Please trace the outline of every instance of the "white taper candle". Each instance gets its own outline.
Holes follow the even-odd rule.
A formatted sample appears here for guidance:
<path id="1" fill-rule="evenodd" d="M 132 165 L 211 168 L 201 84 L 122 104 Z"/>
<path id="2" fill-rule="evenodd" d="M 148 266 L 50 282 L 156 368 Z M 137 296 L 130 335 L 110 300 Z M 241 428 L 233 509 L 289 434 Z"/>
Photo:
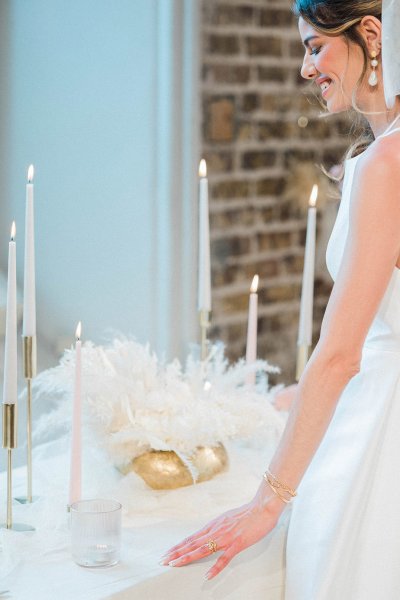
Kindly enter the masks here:
<path id="1" fill-rule="evenodd" d="M 15 404 L 17 401 L 17 382 L 18 378 L 17 371 L 17 301 L 16 278 L 16 245 L 15 241 L 16 229 L 14 221 L 11 228 L 11 238 L 9 243 L 8 264 L 8 275 L 7 298 L 4 362 L 3 400 L 3 404 Z"/>
<path id="2" fill-rule="evenodd" d="M 198 278 L 198 311 L 211 311 L 211 276 L 210 253 L 209 211 L 208 192 L 208 184 L 206 162 L 202 158 L 199 168 L 199 255 Z"/>
<path id="3" fill-rule="evenodd" d="M 26 186 L 26 201 L 25 224 L 25 250 L 24 273 L 24 292 L 23 315 L 23 336 L 27 337 L 36 335 L 36 303 L 35 280 L 35 254 L 34 231 L 34 187 L 33 183 L 34 169 L 31 164 L 28 170 L 28 182 Z"/>
<path id="4" fill-rule="evenodd" d="M 314 184 L 309 203 L 304 264 L 300 313 L 298 337 L 298 345 L 306 345 L 311 346 L 312 342 L 313 308 L 314 282 L 315 255 L 316 233 L 316 220 L 317 212 L 316 205 L 318 194 L 318 186 Z"/>

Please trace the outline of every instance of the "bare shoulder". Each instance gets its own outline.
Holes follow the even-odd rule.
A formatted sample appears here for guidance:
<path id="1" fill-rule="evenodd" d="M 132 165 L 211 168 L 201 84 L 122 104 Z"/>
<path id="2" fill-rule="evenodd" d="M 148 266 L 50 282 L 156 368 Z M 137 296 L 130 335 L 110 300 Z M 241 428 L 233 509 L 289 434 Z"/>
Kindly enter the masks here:
<path id="1" fill-rule="evenodd" d="M 400 131 L 378 139 L 367 149 L 356 165 L 355 178 L 357 182 L 356 188 L 356 194 L 365 209 L 369 201 L 375 205 L 379 199 L 379 206 L 384 206 L 388 208 L 392 207 L 396 212 L 400 211 Z"/>
<path id="2" fill-rule="evenodd" d="M 393 178 L 400 179 L 400 130 L 388 135 L 377 139 L 367 150 L 357 163 L 357 170 L 369 179 L 390 173 Z"/>

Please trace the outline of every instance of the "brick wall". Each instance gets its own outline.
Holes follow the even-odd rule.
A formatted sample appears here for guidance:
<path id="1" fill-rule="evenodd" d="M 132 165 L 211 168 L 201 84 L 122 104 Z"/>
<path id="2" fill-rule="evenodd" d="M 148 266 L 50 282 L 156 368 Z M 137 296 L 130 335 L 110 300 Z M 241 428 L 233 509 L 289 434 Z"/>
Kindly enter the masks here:
<path id="1" fill-rule="evenodd" d="M 323 185 L 322 197 L 327 191 L 326 179 L 315 165 L 322 163 L 328 168 L 340 160 L 349 143 L 348 126 L 342 117 L 320 119 L 321 108 L 309 85 L 302 81 L 299 73 L 303 55 L 296 22 L 290 10 L 291 3 L 286 0 L 202 0 L 202 151 L 207 161 L 210 185 L 213 297 L 213 324 L 211 337 L 221 339 L 226 343 L 228 355 L 232 360 L 244 355 L 246 335 L 249 285 L 255 272 L 260 275 L 259 302 L 259 356 L 283 368 L 281 380 L 288 382 L 294 379 L 296 343 L 303 263 L 306 219 L 305 208 L 312 184 L 317 177 Z M 315 291 L 315 342 L 331 286 L 331 280 L 321 270 L 317 276 Z M 323 216 L 320 209 L 319 227 Z"/>

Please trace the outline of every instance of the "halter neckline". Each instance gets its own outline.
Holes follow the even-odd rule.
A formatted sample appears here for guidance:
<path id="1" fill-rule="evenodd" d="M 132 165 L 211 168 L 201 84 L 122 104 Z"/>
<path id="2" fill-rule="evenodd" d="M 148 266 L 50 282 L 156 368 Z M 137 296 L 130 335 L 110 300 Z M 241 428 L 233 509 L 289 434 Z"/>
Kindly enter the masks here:
<path id="1" fill-rule="evenodd" d="M 396 129 L 392 130 L 393 125 L 400 119 L 400 113 L 399 113 L 388 126 L 385 130 L 374 139 L 372 143 L 373 143 L 378 139 L 382 137 L 395 131 L 396 131 L 400 130 L 400 127 Z M 364 151 L 357 155 L 345 160 L 346 163 L 353 160 L 358 158 L 363 155 L 366 150 L 364 150 Z"/>
<path id="2" fill-rule="evenodd" d="M 378 138 L 383 136 L 390 132 L 391 129 L 394 124 L 398 121 L 400 117 L 400 112 L 382 133 L 375 137 L 377 138 L 374 139 L 378 139 Z"/>

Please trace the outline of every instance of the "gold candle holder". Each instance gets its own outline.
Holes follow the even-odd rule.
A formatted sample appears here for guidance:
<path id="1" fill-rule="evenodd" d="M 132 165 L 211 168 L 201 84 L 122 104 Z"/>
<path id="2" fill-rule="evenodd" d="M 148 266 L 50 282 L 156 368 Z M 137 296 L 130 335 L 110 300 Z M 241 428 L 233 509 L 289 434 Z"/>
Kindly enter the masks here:
<path id="1" fill-rule="evenodd" d="M 37 351 L 36 336 L 23 336 L 23 363 L 24 377 L 26 381 L 27 391 L 27 492 L 26 496 L 21 496 L 16 498 L 17 501 L 24 504 L 33 502 L 32 487 L 32 379 L 37 375 Z"/>
<path id="2" fill-rule="evenodd" d="M 36 336 L 23 336 L 23 352 L 24 374 L 25 379 L 32 379 L 36 376 L 37 372 L 37 349 Z"/>
<path id="3" fill-rule="evenodd" d="M 208 353 L 208 346 L 207 331 L 210 325 L 210 311 L 206 310 L 200 310 L 199 313 L 200 324 L 201 336 L 201 360 L 204 361 L 207 359 Z"/>
<path id="4" fill-rule="evenodd" d="M 13 524 L 12 513 L 12 450 L 17 447 L 17 409 L 15 404 L 3 404 L 3 433 L 2 431 L 3 448 L 7 448 L 7 508 L 6 523 L 1 526 L 1 527 L 18 531 L 33 531 L 35 528 L 30 525 L 19 523 Z"/>
<path id="5" fill-rule="evenodd" d="M 11 450 L 17 447 L 17 412 L 15 404 L 3 404 L 3 434 L 2 439 L 3 443 L 3 447 Z"/>
<path id="6" fill-rule="evenodd" d="M 309 356 L 310 346 L 306 343 L 302 343 L 297 346 L 297 353 L 296 376 L 296 381 L 299 381 L 308 361 Z"/>
<path id="7" fill-rule="evenodd" d="M 17 417 L 15 404 L 3 404 L 3 448 L 7 448 L 7 505 L 6 528 L 11 530 L 12 526 L 12 449 L 17 448 Z"/>

